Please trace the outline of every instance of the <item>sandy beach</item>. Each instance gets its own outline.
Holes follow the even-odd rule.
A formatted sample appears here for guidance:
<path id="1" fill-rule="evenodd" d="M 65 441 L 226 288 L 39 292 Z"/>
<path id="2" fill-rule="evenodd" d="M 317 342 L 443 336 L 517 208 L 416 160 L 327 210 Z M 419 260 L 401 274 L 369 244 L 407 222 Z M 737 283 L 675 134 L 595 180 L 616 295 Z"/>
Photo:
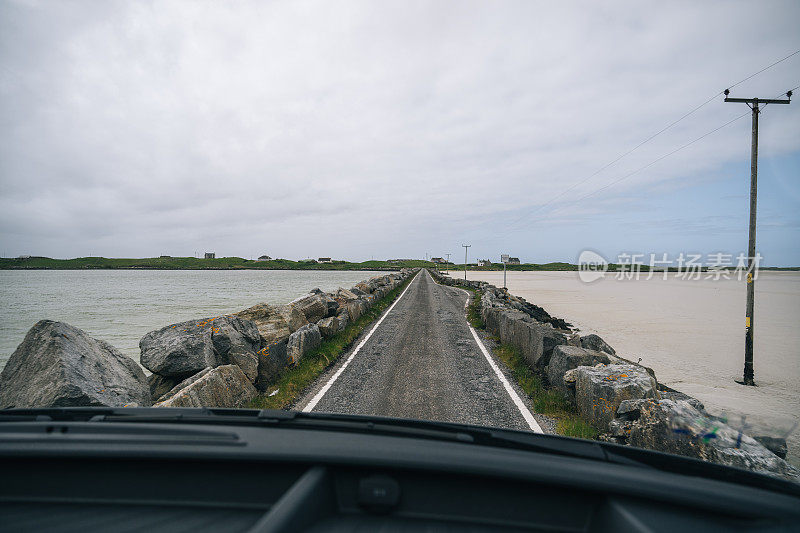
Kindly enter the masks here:
<path id="1" fill-rule="evenodd" d="M 511 292 L 543 307 L 552 315 L 566 319 L 585 333 L 597 333 L 613 346 L 620 355 L 654 368 L 659 381 L 700 399 L 711 413 L 727 415 L 732 425 L 740 426 L 744 417 L 745 429 L 752 434 L 789 435 L 790 462 L 800 466 L 800 432 L 796 426 L 800 420 L 800 309 L 800 272 L 761 272 L 756 283 L 755 346 L 755 372 L 757 387 L 745 387 L 734 382 L 743 376 L 745 284 L 736 280 L 687 280 L 655 276 L 649 280 L 616 280 L 613 274 L 589 284 L 580 281 L 576 272 L 508 272 L 508 287 Z M 502 287 L 503 272 L 468 272 L 469 279 L 479 279 Z"/>

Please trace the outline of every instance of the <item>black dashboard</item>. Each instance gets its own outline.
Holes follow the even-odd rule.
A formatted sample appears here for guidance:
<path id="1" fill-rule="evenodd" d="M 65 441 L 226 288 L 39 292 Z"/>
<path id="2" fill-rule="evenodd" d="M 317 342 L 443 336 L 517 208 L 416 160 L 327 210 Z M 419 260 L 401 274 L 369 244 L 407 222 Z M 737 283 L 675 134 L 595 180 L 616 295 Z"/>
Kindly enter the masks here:
<path id="1" fill-rule="evenodd" d="M 0 423 L 0 517 L 0 529 L 4 531 L 288 531 L 667 531 L 704 529 L 714 531 L 791 531 L 800 528 L 800 496 L 722 480 L 683 475 L 652 468 L 462 442 L 393 435 L 344 432 L 300 428 L 122 423 L 42 421 Z"/>

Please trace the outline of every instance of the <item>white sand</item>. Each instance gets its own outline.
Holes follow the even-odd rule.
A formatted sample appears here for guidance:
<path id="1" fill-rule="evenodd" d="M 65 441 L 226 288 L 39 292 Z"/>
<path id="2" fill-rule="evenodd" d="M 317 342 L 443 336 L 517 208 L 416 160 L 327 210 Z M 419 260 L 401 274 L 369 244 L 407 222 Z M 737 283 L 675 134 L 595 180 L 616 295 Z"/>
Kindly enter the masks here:
<path id="1" fill-rule="evenodd" d="M 757 387 L 746 387 L 733 382 L 742 377 L 744 346 L 745 282 L 734 280 L 681 280 L 671 276 L 665 282 L 658 274 L 648 280 L 616 280 L 614 274 L 606 274 L 604 279 L 587 284 L 580 281 L 576 272 L 508 272 L 508 287 L 511 292 L 545 308 L 551 315 L 566 319 L 585 333 L 598 333 L 623 356 L 653 368 L 660 382 L 700 399 L 713 414 L 727 414 L 733 426 L 741 425 L 741 416 L 746 415 L 746 422 L 754 427 L 748 432 L 782 436 L 800 421 L 800 272 L 761 272 L 756 283 L 755 346 L 754 364 Z M 468 272 L 468 278 L 485 280 L 499 287 L 503 282 L 503 272 Z M 800 465 L 800 430 L 796 429 L 789 437 L 790 461 Z"/>

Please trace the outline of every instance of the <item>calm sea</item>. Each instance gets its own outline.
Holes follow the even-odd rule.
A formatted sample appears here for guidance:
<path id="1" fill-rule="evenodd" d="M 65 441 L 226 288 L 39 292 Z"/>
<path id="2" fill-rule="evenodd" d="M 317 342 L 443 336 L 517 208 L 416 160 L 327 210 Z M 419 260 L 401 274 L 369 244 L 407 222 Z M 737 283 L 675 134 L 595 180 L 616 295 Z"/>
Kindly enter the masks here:
<path id="1" fill-rule="evenodd" d="M 282 271 L 252 270 L 234 271 L 222 270 L 206 271 L 186 270 L 174 271 L 132 270 L 60 271 L 56 270 L 0 271 L 0 369 L 4 366 L 10 355 L 22 341 L 28 329 L 41 319 L 63 321 L 82 329 L 91 336 L 108 342 L 138 362 L 140 338 L 148 332 L 176 322 L 236 312 L 260 302 L 283 304 L 316 288 L 329 291 L 342 287 L 348 288 L 359 281 L 381 273 L 362 271 Z"/>

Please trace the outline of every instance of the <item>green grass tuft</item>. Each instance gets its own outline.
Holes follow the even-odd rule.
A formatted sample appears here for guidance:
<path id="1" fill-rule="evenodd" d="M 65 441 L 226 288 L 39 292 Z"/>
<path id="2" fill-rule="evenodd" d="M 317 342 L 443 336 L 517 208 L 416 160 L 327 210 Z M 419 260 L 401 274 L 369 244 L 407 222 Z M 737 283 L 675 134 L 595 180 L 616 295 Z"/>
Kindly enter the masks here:
<path id="1" fill-rule="evenodd" d="M 502 344 L 494 350 L 495 355 L 510 369 L 513 377 L 523 390 L 531 398 L 534 411 L 556 419 L 557 425 L 556 429 L 559 434 L 567 436 L 588 439 L 593 439 L 597 437 L 598 433 L 586 420 L 581 417 L 570 400 L 561 392 L 544 386 L 541 376 L 530 368 L 526 363 L 516 347 L 508 344 Z"/>

